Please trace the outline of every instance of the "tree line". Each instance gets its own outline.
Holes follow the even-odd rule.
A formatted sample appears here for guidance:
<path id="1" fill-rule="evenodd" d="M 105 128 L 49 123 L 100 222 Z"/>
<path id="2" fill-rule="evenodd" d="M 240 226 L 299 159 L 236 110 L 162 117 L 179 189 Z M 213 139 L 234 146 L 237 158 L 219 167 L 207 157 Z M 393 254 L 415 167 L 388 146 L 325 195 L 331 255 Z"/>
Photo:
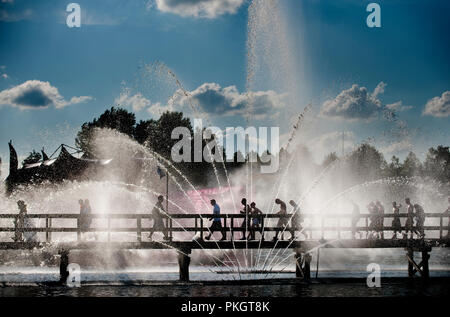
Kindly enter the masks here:
<path id="1" fill-rule="evenodd" d="M 171 161 L 171 149 L 178 141 L 171 138 L 172 130 L 177 127 L 187 127 L 192 135 L 204 131 L 194 131 L 190 119 L 183 116 L 182 112 L 165 112 L 157 119 L 141 120 L 137 122 L 135 114 L 125 109 L 112 107 L 96 118 L 83 124 L 75 139 L 76 146 L 81 149 L 86 157 L 95 157 L 95 149 L 93 145 L 93 136 L 96 128 L 109 128 L 127 135 L 135 141 Z M 449 146 L 440 145 L 435 148 L 430 148 L 423 162 L 411 151 L 402 162 L 397 156 L 392 156 L 389 163 L 384 157 L 374 146 L 367 143 L 363 143 L 342 160 L 351 172 L 356 181 L 361 183 L 388 177 L 420 177 L 439 182 L 448 191 L 450 183 L 450 155 Z M 308 149 L 303 146 L 288 154 L 283 148 L 279 153 L 265 153 L 265 155 L 279 155 L 280 163 L 282 167 L 294 156 L 302 156 L 301 164 L 310 166 L 318 172 L 340 159 L 335 152 L 329 153 L 321 164 L 316 164 L 308 153 Z M 205 183 L 209 175 L 214 172 L 211 163 L 204 162 L 192 162 L 172 163 L 195 183 L 200 184 Z M 225 160 L 226 169 L 231 171 L 243 165 L 243 161 L 248 160 L 249 154 L 245 157 L 241 152 L 234 152 L 232 161 Z M 30 164 L 38 161 L 42 158 L 40 153 L 34 151 L 24 160 L 24 164 Z M 252 153 L 256 156 L 257 163 L 252 165 L 258 174 L 258 166 L 262 163 L 259 154 Z M 224 172 L 222 164 L 215 163 L 218 172 L 224 179 Z M 224 149 L 217 145 L 212 151 L 219 149 L 225 159 L 227 154 Z M 203 140 L 202 149 L 207 145 L 211 140 Z"/>

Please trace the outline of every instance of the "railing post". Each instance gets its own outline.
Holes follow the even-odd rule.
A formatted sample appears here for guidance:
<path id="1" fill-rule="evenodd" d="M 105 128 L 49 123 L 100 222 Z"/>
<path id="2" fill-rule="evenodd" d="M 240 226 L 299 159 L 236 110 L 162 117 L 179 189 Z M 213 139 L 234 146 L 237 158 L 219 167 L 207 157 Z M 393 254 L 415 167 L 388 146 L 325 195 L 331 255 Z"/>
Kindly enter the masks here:
<path id="1" fill-rule="evenodd" d="M 230 232 L 231 236 L 230 239 L 233 240 L 234 238 L 234 217 L 235 216 L 231 215 L 230 222 Z"/>
<path id="2" fill-rule="evenodd" d="M 443 217 L 441 214 L 440 219 L 440 239 L 443 239 Z"/>
<path id="3" fill-rule="evenodd" d="M 50 219 L 47 215 L 46 220 L 46 241 L 48 244 L 51 240 L 51 238 L 50 234 L 49 229 L 51 226 L 51 217 Z"/>
<path id="4" fill-rule="evenodd" d="M 366 235 L 366 239 L 367 238 L 369 230 L 369 225 L 368 221 L 369 221 L 368 215 L 366 215 L 365 218 Z"/>
<path id="5" fill-rule="evenodd" d="M 200 239 L 203 240 L 203 224 L 204 222 L 202 217 L 200 220 Z"/>
<path id="6" fill-rule="evenodd" d="M 321 239 L 324 240 L 324 222 L 325 220 L 323 216 L 321 218 Z"/>
<path id="7" fill-rule="evenodd" d="M 261 221 L 261 232 L 260 230 L 261 236 L 261 238 L 264 242 L 264 235 L 265 221 L 266 215 L 263 215 L 260 217 Z"/>
<path id="8" fill-rule="evenodd" d="M 173 223 L 172 218 L 169 218 L 169 229 L 170 227 L 169 231 L 170 229 L 169 233 L 169 236 L 172 241 L 173 237 Z"/>
<path id="9" fill-rule="evenodd" d="M 341 219 L 342 218 L 338 217 L 338 239 L 341 239 Z"/>
<path id="10" fill-rule="evenodd" d="M 142 228 L 142 218 L 141 216 L 137 216 L 137 241 L 140 242 L 142 241 L 142 234 L 141 236 Z"/>
<path id="11" fill-rule="evenodd" d="M 110 235 L 111 231 L 110 233 L 111 225 L 111 219 L 108 213 L 108 219 L 107 217 L 108 221 L 107 226 L 108 226 L 107 241 L 110 242 Z"/>
<path id="12" fill-rule="evenodd" d="M 81 215 L 79 215 L 77 219 L 77 241 L 79 242 L 81 239 Z"/>

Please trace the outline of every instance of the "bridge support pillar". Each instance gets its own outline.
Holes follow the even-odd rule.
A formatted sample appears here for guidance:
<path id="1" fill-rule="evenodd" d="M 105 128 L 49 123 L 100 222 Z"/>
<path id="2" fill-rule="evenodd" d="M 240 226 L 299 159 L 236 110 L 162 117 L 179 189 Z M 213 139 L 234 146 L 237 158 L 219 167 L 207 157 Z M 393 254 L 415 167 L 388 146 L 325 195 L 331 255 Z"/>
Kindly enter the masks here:
<path id="1" fill-rule="evenodd" d="M 302 278 L 303 276 L 302 267 L 301 269 L 302 261 L 302 254 L 300 252 L 296 252 L 295 255 L 296 273 L 296 277 L 298 278 Z"/>
<path id="2" fill-rule="evenodd" d="M 304 256 L 305 261 L 304 266 L 303 272 L 304 274 L 305 279 L 310 279 L 310 265 L 312 258 L 312 256 L 308 253 L 307 252 Z"/>
<path id="3" fill-rule="evenodd" d="M 180 281 L 189 281 L 189 267 L 191 258 L 187 255 L 191 253 L 190 249 L 187 253 L 183 251 L 178 253 L 179 273 L 179 277 Z"/>
<path id="4" fill-rule="evenodd" d="M 69 261 L 69 250 L 63 249 L 62 249 L 58 252 L 60 256 L 60 283 L 62 284 L 66 284 L 67 279 L 69 275 L 68 269 Z"/>
<path id="5" fill-rule="evenodd" d="M 429 261 L 430 256 L 428 252 L 429 251 L 422 251 L 422 272 L 423 272 L 422 276 L 424 279 L 428 279 L 429 277 L 429 264 L 428 259 Z"/>
<path id="6" fill-rule="evenodd" d="M 412 262 L 410 261 L 414 261 L 414 253 L 413 249 L 408 249 L 407 251 L 407 255 L 410 260 L 409 262 L 408 260 L 408 276 L 411 278 L 413 278 L 415 274 L 414 270 L 414 266 Z"/>
<path id="7" fill-rule="evenodd" d="M 295 251 L 296 269 L 296 277 L 299 278 L 309 279 L 310 277 L 310 263 L 312 258 L 310 254 L 304 253 L 306 254 L 303 254 L 298 250 Z"/>

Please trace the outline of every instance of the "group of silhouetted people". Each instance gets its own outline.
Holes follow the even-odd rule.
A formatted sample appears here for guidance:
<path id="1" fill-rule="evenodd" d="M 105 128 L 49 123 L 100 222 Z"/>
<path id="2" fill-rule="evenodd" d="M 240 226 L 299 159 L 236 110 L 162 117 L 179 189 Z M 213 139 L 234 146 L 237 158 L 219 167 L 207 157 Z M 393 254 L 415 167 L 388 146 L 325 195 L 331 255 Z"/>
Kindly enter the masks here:
<path id="1" fill-rule="evenodd" d="M 256 232 L 259 232 L 261 236 L 261 240 L 264 241 L 263 226 L 263 212 L 257 207 L 255 202 L 248 204 L 246 198 L 241 199 L 242 210 L 240 210 L 240 214 L 245 215 L 238 231 L 242 231 L 242 236 L 240 240 L 256 240 Z M 278 221 L 273 239 L 273 241 L 277 241 L 281 230 L 283 233 L 286 229 L 291 235 L 291 239 L 295 239 L 295 231 L 302 229 L 303 218 L 300 214 L 300 207 L 291 199 L 290 204 L 293 208 L 293 214 L 291 218 L 292 226 L 288 226 L 290 220 L 288 216 L 286 203 L 277 198 L 275 204 L 279 205 L 279 211 L 275 214 L 281 216 Z M 221 232 L 222 236 L 221 241 L 226 240 L 226 230 L 222 225 L 220 214 L 220 207 L 214 198 L 210 202 L 213 207 L 213 216 L 208 220 L 212 220 L 212 224 L 208 230 L 210 234 L 204 238 L 209 241 L 214 232 Z"/>
<path id="2" fill-rule="evenodd" d="M 425 238 L 424 225 L 426 214 L 423 207 L 418 204 L 412 204 L 410 198 L 405 198 L 406 220 L 404 227 L 404 233 L 401 223 L 400 210 L 403 206 L 394 201 L 392 205 L 393 218 L 391 228 L 394 233 L 391 239 L 396 239 L 398 235 L 403 233 L 403 238 L 407 238 L 409 232 L 411 239 L 414 233 L 421 238 Z M 304 216 L 301 214 L 299 205 L 292 199 L 289 203 L 292 208 L 292 213 L 289 218 L 286 203 L 277 197 L 274 204 L 279 205 L 279 209 L 275 214 L 279 216 L 272 241 L 277 241 L 280 234 L 287 230 L 290 234 L 290 240 L 295 239 L 295 231 L 303 231 Z M 241 240 L 255 240 L 256 232 L 260 232 L 261 240 L 264 240 L 264 215 L 254 202 L 247 204 L 247 198 L 242 198 L 241 203 L 243 208 L 239 213 L 245 215 L 238 231 L 242 231 Z M 34 222 L 27 216 L 27 206 L 22 199 L 17 202 L 19 215 L 15 219 L 15 234 L 13 238 L 14 242 L 31 242 L 36 240 L 36 233 L 25 228 L 35 228 Z M 366 238 L 384 238 L 383 233 L 385 229 L 384 225 L 385 209 L 380 200 L 367 204 L 370 222 Z M 163 205 L 164 197 L 159 195 L 157 201 L 152 211 L 153 225 L 150 229 L 149 239 L 151 240 L 154 232 L 162 232 L 166 241 L 171 240 L 163 219 L 169 217 Z M 222 232 L 222 241 L 226 239 L 226 229 L 222 224 L 222 219 L 220 215 L 220 207 L 214 198 L 210 202 L 214 212 L 209 219 L 213 221 L 209 229 L 209 235 L 204 238 L 210 240 L 213 232 Z M 79 199 L 80 217 L 79 227 L 82 233 L 89 231 L 92 221 L 92 210 L 88 199 Z M 362 234 L 357 231 L 357 224 L 361 217 L 359 206 L 352 201 L 353 207 L 351 225 L 352 237 L 356 238 L 357 233 L 362 239 Z M 448 199 L 449 207 L 444 211 L 444 215 L 449 217 L 449 221 L 446 238 L 450 238 L 450 196 Z M 291 220 L 291 226 L 288 225 Z"/>
<path id="3" fill-rule="evenodd" d="M 403 234 L 403 238 L 407 238 L 409 232 L 411 239 L 414 233 L 418 235 L 421 239 L 425 237 L 424 226 L 426 215 L 423 207 L 418 204 L 412 204 L 410 198 L 405 199 L 406 214 L 405 231 Z M 372 202 L 367 205 L 367 209 L 369 213 L 369 221 L 370 219 L 369 230 L 367 233 L 367 238 L 383 238 L 385 209 L 380 201 Z M 391 239 L 396 239 L 398 234 L 402 234 L 402 229 L 400 217 L 400 208 L 403 206 L 394 201 L 392 204 L 393 218 L 391 226 L 394 233 Z M 358 217 L 354 214 L 352 224 L 352 231 L 354 238 L 356 233 L 355 227 L 357 220 L 354 218 Z"/>

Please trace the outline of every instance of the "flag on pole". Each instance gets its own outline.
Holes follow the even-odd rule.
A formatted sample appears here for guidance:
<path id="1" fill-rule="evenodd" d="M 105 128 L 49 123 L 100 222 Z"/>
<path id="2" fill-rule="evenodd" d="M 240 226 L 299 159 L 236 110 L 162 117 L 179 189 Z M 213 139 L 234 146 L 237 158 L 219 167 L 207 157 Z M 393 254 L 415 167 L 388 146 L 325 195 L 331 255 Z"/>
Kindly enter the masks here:
<path id="1" fill-rule="evenodd" d="M 160 177 L 160 179 L 161 179 L 166 176 L 165 172 L 159 167 L 161 166 L 157 166 L 157 173 Z"/>

